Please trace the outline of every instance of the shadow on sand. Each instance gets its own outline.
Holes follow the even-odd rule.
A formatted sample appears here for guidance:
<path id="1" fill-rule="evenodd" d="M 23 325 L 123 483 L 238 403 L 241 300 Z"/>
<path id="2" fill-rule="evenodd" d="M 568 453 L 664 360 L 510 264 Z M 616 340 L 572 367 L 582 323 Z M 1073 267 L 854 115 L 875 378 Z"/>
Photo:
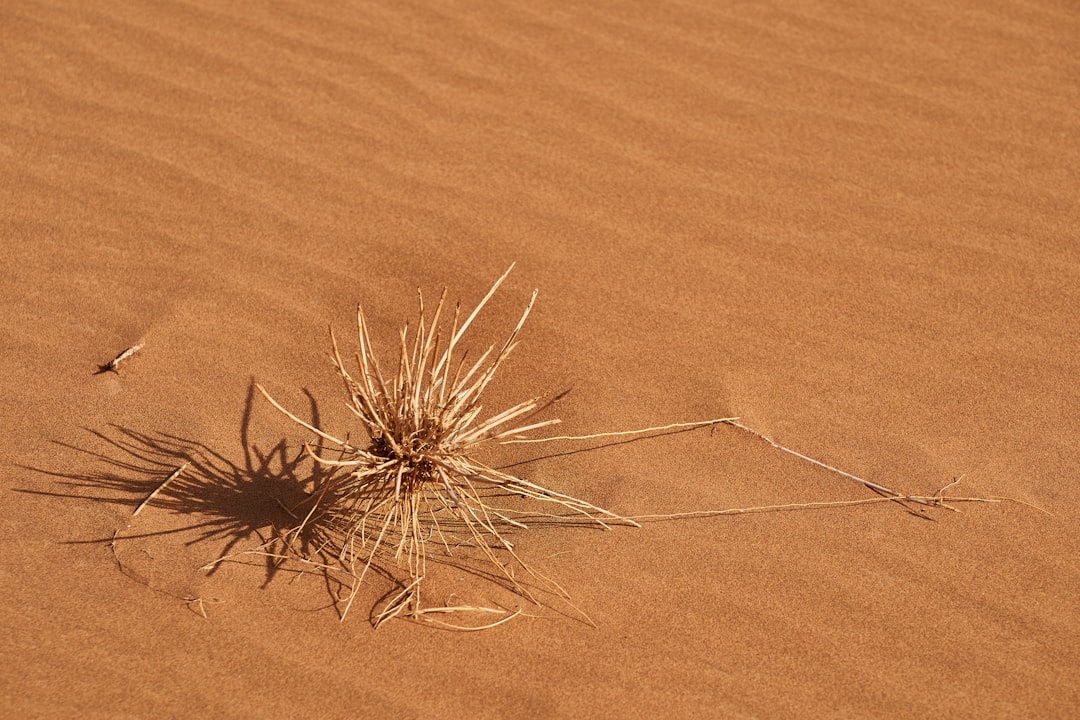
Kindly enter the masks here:
<path id="1" fill-rule="evenodd" d="M 284 439 L 264 451 L 250 437 L 255 386 L 253 381 L 248 388 L 240 430 L 241 464 L 203 443 L 167 433 L 149 433 L 114 425 L 105 430 L 88 429 L 100 451 L 63 443 L 59 444 L 93 459 L 94 470 L 66 473 L 34 466 L 24 468 L 57 479 L 58 488 L 48 491 L 21 489 L 24 493 L 132 506 L 135 513 L 145 505 L 192 521 L 158 532 L 117 532 L 106 537 L 66 541 L 70 544 L 113 544 L 119 539 L 125 540 L 183 533 L 187 545 L 207 544 L 219 547 L 218 556 L 228 556 L 271 541 L 282 531 L 296 523 L 288 509 L 304 499 L 311 484 L 319 482 L 325 470 L 306 457 L 302 448 L 290 450 Z M 272 557 L 251 555 L 249 559 L 265 566 L 264 587 L 268 586 L 282 568 L 282 562 Z M 307 391 L 313 422 L 319 423 L 318 406 Z M 185 469 L 163 487 L 163 481 L 181 467 Z M 206 570 L 212 576 L 221 566 L 211 563 Z M 121 570 L 129 574 L 117 556 Z"/>
<path id="2" fill-rule="evenodd" d="M 263 567 L 262 588 L 267 588 L 280 573 L 317 572 L 323 576 L 332 606 L 342 615 L 342 597 L 349 589 L 348 569 L 334 566 L 334 558 L 320 551 L 323 536 L 317 523 L 309 523 L 301 534 L 289 532 L 302 521 L 293 511 L 333 472 L 309 459 L 303 448 L 289 448 L 284 438 L 264 451 L 251 436 L 256 384 L 253 380 L 247 390 L 240 428 L 241 462 L 201 442 L 163 432 L 144 432 L 112 424 L 107 430 L 87 429 L 97 450 L 60 442 L 62 446 L 93 459 L 94 470 L 63 472 L 37 467 L 24 468 L 58 480 L 52 490 L 20 489 L 24 493 L 133 507 L 133 512 L 152 508 L 182 519 L 167 529 L 142 533 L 124 527 L 107 536 L 65 541 L 70 544 L 101 544 L 111 547 L 119 569 L 134 580 L 172 596 L 131 571 L 116 553 L 116 541 L 172 535 L 184 536 L 185 545 L 214 547 L 203 569 L 210 577 L 228 561 Z M 427 557 L 436 564 L 459 571 L 508 590 L 507 581 L 484 564 L 456 554 L 433 552 Z M 370 568 L 390 585 L 388 590 L 373 602 L 368 618 L 376 625 L 377 607 L 404 588 L 402 578 L 391 559 L 377 558 Z M 546 454 L 506 465 L 504 469 L 640 440 L 607 441 L 592 447 Z M 540 516 L 530 525 L 597 527 L 593 523 L 568 517 L 554 520 Z M 314 397 L 305 389 L 312 426 L 320 427 L 320 412 Z M 311 449 L 322 454 L 321 439 Z M 164 482 L 183 465 L 183 472 Z M 580 619 L 576 612 L 564 613 L 559 613 Z M 192 598 L 175 596 L 190 604 Z"/>

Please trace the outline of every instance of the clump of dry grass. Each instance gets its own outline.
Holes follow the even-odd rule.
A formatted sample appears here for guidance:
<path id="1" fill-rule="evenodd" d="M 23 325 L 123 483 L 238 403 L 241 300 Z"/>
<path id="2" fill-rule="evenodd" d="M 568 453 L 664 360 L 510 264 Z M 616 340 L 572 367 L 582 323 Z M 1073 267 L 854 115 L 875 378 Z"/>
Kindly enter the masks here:
<path id="1" fill-rule="evenodd" d="M 375 617 L 376 624 L 403 613 L 419 618 L 431 613 L 483 608 L 423 607 L 421 592 L 432 547 L 449 557 L 462 546 L 478 551 L 503 582 L 520 596 L 536 602 L 534 588 L 568 598 L 562 588 L 523 561 L 506 535 L 510 530 L 524 528 L 528 518 L 591 524 L 605 529 L 614 524 L 637 526 L 634 520 L 490 467 L 476 458 L 484 445 L 523 440 L 526 433 L 558 423 L 557 419 L 536 420 L 536 415 L 557 398 L 534 397 L 482 419 L 481 397 L 498 370 L 514 350 L 520 332 L 534 305 L 536 291 L 507 339 L 471 361 L 461 345 L 465 333 L 514 267 L 510 266 L 466 318 L 456 306 L 446 335 L 441 328 L 446 296 L 445 290 L 428 319 L 421 294 L 418 324 L 401 330 L 396 369 L 387 374 L 377 359 L 362 308 L 357 313 L 359 351 L 352 371 L 343 359 L 332 332 L 333 361 L 344 384 L 350 409 L 369 440 L 364 447 L 310 425 L 283 407 L 260 386 L 260 390 L 276 408 L 330 445 L 332 457 L 306 446 L 314 461 L 330 471 L 295 512 L 300 522 L 286 537 L 290 547 L 298 547 L 301 536 L 315 536 L 319 551 L 329 550 L 354 578 L 343 614 L 347 614 L 361 582 L 380 558 L 406 571 L 401 590 Z M 538 502 L 551 512 L 504 507 L 522 499 Z M 721 422 L 681 423 L 682 428 Z M 506 611 L 500 621 L 513 615 Z"/>

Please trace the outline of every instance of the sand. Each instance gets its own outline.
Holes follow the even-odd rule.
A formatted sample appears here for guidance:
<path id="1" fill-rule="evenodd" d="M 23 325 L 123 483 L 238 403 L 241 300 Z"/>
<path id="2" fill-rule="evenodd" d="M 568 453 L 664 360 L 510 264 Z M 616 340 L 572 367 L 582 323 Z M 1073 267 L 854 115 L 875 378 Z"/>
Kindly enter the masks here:
<path id="1" fill-rule="evenodd" d="M 1066 717 L 1080 708 L 1080 461 L 1080 204 L 1080 14 L 1071 2 L 933 3 L 896 4 L 566 3 L 256 3 L 238 10 L 218 3 L 10 2 L 0 9 L 0 241 L 3 245 L 0 508 L 3 715 L 14 718 L 267 717 Z M 518 551 L 563 585 L 597 628 L 554 603 L 485 633 L 452 633 L 397 620 L 373 631 L 368 616 L 377 585 L 343 624 L 322 579 L 233 562 L 207 574 L 201 564 L 260 544 L 311 469 L 293 461 L 306 435 L 250 391 L 254 381 L 327 427 L 347 428 L 348 414 L 326 353 L 328 324 L 348 335 L 358 301 L 386 344 L 413 310 L 416 287 L 473 303 L 513 260 L 518 266 L 476 327 L 477 346 L 509 331 L 534 287 L 541 294 L 518 349 L 491 390 L 491 409 L 546 391 L 573 390 L 554 410 L 574 435 L 731 415 L 786 445 L 900 492 L 930 494 L 961 475 L 957 493 L 1020 500 L 915 515 L 894 504 L 647 524 L 642 530 L 538 529 L 516 537 Z M 532 480 L 627 515 L 873 497 L 865 487 L 784 454 L 731 427 L 568 454 L 555 451 L 521 466 Z M 184 460 L 194 465 L 132 519 L 132 510 Z M 146 345 L 111 374 L 93 370 L 138 341 Z M 461 597 L 496 597 L 479 578 L 460 578 Z"/>

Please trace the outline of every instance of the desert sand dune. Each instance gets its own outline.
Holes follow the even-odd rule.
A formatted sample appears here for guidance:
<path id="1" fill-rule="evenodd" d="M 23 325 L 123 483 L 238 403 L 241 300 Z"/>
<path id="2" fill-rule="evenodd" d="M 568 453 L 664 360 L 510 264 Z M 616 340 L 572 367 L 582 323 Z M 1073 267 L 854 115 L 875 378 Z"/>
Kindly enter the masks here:
<path id="1" fill-rule="evenodd" d="M 1080 239 L 1080 12 L 1069 2 L 855 4 L 810 2 L 764 8 L 732 3 L 297 3 L 233 7 L 218 3 L 8 2 L 0 10 L 0 225 L 3 331 L 0 606 L 4 613 L 2 714 L 11 718 L 230 717 L 1069 717 L 1080 709 L 1080 550 L 1078 518 Z M 507 335 L 535 287 L 541 293 L 516 350 L 489 390 L 492 411 L 544 392 L 572 391 L 550 411 L 575 435 L 732 415 L 781 444 L 905 494 L 929 495 L 960 477 L 955 494 L 1015 500 L 912 512 L 897 503 L 648 523 L 640 529 L 537 528 L 514 536 L 516 550 L 563 586 L 596 627 L 563 604 L 518 604 L 524 615 L 484 633 L 449 632 L 398 619 L 373 630 L 369 610 L 390 587 L 372 577 L 344 623 L 327 580 L 258 558 L 201 570 L 212 559 L 253 548 L 291 521 L 281 508 L 300 497 L 313 467 L 296 456 L 310 435 L 265 403 L 254 383 L 319 426 L 347 431 L 351 420 L 328 354 L 328 324 L 351 343 L 358 302 L 388 354 L 421 289 L 472 306 L 512 261 L 518 266 L 472 328 L 474 353 Z M 628 516 L 877 497 L 864 486 L 778 451 L 736 428 L 726 426 L 576 452 L 580 445 L 504 448 L 498 457 L 538 483 Z M 443 568 L 444 601 L 516 602 L 495 583 Z M 133 518 L 134 509 L 183 462 L 191 465 Z M 137 342 L 145 346 L 108 373 L 94 370 Z"/>

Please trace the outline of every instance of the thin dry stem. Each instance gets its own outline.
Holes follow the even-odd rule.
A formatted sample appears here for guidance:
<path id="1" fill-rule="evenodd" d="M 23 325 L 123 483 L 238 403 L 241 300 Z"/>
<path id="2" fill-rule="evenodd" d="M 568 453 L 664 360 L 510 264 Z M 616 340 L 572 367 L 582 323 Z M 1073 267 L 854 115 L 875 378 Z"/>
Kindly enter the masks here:
<path id="1" fill-rule="evenodd" d="M 857 482 L 868 488 L 887 495 L 891 499 L 897 501 L 908 501 L 919 504 L 928 505 L 933 504 L 919 496 L 907 496 L 889 488 L 859 477 L 780 444 L 768 437 L 738 422 L 734 419 L 730 419 L 723 422 L 746 432 L 764 441 L 774 448 L 794 456 L 811 464 Z"/>
<path id="2" fill-rule="evenodd" d="M 630 516 L 630 519 L 642 522 L 715 517 L 719 516 L 782 511 L 847 507 L 892 502 L 903 500 L 958 511 L 947 503 L 997 503 L 1003 501 L 998 498 L 943 496 L 937 494 L 930 496 L 918 496 L 912 495 L 868 498 L 837 501 L 825 501 L 758 506 L 685 512 L 681 513 Z"/>
<path id="3" fill-rule="evenodd" d="M 162 490 L 174 480 L 188 467 L 189 463 L 186 462 L 177 468 L 140 503 L 133 512 L 131 518 L 135 518 Z"/>

